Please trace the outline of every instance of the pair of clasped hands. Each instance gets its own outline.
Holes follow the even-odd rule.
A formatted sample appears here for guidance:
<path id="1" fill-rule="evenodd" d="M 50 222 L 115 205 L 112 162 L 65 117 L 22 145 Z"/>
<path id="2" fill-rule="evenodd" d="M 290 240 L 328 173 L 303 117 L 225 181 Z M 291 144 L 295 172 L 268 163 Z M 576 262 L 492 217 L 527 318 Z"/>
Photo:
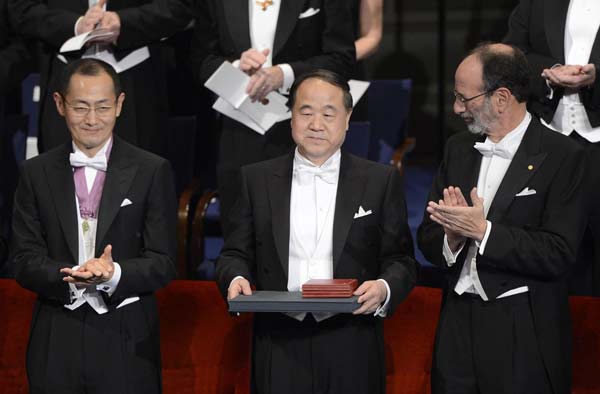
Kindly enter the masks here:
<path id="1" fill-rule="evenodd" d="M 98 3 L 88 9 L 84 16 L 80 18 L 76 26 L 76 34 L 78 35 L 86 33 L 96 29 L 102 29 L 110 32 L 113 34 L 107 36 L 95 38 L 88 43 L 98 43 L 115 44 L 120 33 L 120 26 L 121 28 L 120 18 L 116 12 L 110 11 L 105 11 L 104 8 L 107 0 L 99 0 Z"/>
<path id="2" fill-rule="evenodd" d="M 551 85 L 574 90 L 589 86 L 595 83 L 596 75 L 596 68 L 594 64 L 588 64 L 586 65 L 563 65 L 557 66 L 543 70 L 541 76 L 547 80 Z"/>
<path id="3" fill-rule="evenodd" d="M 63 277 L 63 281 L 79 286 L 97 285 L 110 280 L 114 273 L 114 266 L 112 256 L 112 245 L 107 245 L 99 258 L 93 258 L 87 261 L 76 269 L 70 268 L 64 268 L 59 271 L 67 276 Z"/>
<path id="4" fill-rule="evenodd" d="M 270 52 L 268 48 L 261 51 L 251 48 L 242 53 L 239 64 L 239 69 L 251 77 L 246 89 L 246 93 L 250 96 L 252 102 L 258 101 L 267 105 L 266 97 L 271 91 L 275 91 L 283 86 L 284 76 L 282 69 L 278 66 L 263 67 Z"/>
<path id="5" fill-rule="evenodd" d="M 477 188 L 473 188 L 470 193 L 471 200 L 473 205 L 469 206 L 461 191 L 458 187 L 449 186 L 443 190 L 443 198 L 436 202 L 430 201 L 426 209 L 431 220 L 441 225 L 445 232 L 450 249 L 455 253 L 467 239 L 473 239 L 479 241 L 483 240 L 487 227 L 484 211 L 483 199 L 478 196 L 477 192 Z"/>

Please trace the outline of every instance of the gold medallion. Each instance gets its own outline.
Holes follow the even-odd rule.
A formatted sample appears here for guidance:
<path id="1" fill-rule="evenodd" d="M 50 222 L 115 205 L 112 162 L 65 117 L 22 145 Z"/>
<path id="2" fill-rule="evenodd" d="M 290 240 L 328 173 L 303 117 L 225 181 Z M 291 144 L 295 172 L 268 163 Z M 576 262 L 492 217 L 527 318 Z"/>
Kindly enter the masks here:
<path id="1" fill-rule="evenodd" d="M 273 0 L 268 0 L 260 1 L 256 0 L 256 4 L 262 7 L 262 11 L 266 11 L 269 6 L 273 5 Z"/>
<path id="2" fill-rule="evenodd" d="M 83 231 L 85 234 L 88 230 L 89 232 L 89 224 L 87 220 L 87 219 L 83 221 L 82 226 Z"/>

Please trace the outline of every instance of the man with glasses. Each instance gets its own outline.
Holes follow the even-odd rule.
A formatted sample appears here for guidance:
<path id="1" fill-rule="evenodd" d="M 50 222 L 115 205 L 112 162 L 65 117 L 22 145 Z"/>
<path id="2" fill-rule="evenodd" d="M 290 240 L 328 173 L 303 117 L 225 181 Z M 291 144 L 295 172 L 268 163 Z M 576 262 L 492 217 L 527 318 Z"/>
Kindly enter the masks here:
<path id="1" fill-rule="evenodd" d="M 25 163 L 16 194 L 13 221 L 13 248 L 16 278 L 20 285 L 39 294 L 34 309 L 27 355 L 27 369 L 30 393 L 160 393 L 161 379 L 157 305 L 153 293 L 174 278 L 175 232 L 175 192 L 170 166 L 164 159 L 130 145 L 112 133 L 125 98 L 117 75 L 110 65 L 95 59 L 82 59 L 67 65 L 54 98 L 58 112 L 65 118 L 72 140 Z"/>
<path id="2" fill-rule="evenodd" d="M 529 91 L 528 65 L 524 54 L 516 48 L 501 44 L 486 44 L 477 48 L 462 61 L 455 74 L 454 112 L 464 120 L 470 133 L 459 133 L 447 141 L 443 162 L 430 192 L 428 205 L 418 233 L 419 246 L 428 260 L 440 266 L 446 273 L 443 305 L 436 335 L 431 378 L 433 394 L 446 393 L 569 393 L 571 380 L 571 348 L 567 285 L 566 278 L 574 262 L 584 223 L 582 181 L 584 173 L 583 150 L 571 139 L 548 130 L 527 112 L 526 101 Z"/>

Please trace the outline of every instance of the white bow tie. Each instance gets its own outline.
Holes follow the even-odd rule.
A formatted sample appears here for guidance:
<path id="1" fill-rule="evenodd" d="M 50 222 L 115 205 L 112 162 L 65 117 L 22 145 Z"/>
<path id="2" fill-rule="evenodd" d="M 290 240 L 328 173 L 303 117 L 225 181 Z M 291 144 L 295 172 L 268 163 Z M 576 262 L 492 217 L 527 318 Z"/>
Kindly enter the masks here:
<path id="1" fill-rule="evenodd" d="M 88 167 L 93 168 L 100 171 L 106 172 L 107 166 L 107 160 L 105 154 L 96 155 L 94 158 L 90 158 L 80 152 L 76 152 L 70 154 L 69 160 L 72 167 Z"/>
<path id="2" fill-rule="evenodd" d="M 511 160 L 514 155 L 510 151 L 503 146 L 489 142 L 478 142 L 474 144 L 474 148 L 478 150 L 483 156 L 488 157 L 497 156 L 506 159 Z"/>
<path id="3" fill-rule="evenodd" d="M 296 163 L 294 167 L 294 171 L 298 177 L 299 183 L 304 185 L 309 183 L 313 181 L 314 177 L 318 177 L 325 182 L 330 184 L 334 184 L 337 182 L 338 174 L 338 168 L 334 166 L 323 167 L 319 167 L 311 166 L 301 163 Z"/>

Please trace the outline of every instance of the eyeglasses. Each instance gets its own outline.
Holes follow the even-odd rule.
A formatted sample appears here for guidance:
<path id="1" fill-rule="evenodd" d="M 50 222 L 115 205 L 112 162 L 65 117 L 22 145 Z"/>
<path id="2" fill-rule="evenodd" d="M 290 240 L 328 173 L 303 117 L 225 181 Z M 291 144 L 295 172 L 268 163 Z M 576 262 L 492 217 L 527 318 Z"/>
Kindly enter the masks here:
<path id="1" fill-rule="evenodd" d="M 85 117 L 93 110 L 97 115 L 101 117 L 110 114 L 114 107 L 113 105 L 102 104 L 96 107 L 91 107 L 84 104 L 70 104 L 67 100 L 63 98 L 64 103 L 72 109 L 75 114 L 79 117 Z"/>
<path id="2" fill-rule="evenodd" d="M 484 92 L 469 98 L 466 98 L 455 90 L 453 92 L 455 99 L 459 101 L 463 104 L 482 96 L 492 92 L 496 90 L 497 89 L 491 89 Z"/>

